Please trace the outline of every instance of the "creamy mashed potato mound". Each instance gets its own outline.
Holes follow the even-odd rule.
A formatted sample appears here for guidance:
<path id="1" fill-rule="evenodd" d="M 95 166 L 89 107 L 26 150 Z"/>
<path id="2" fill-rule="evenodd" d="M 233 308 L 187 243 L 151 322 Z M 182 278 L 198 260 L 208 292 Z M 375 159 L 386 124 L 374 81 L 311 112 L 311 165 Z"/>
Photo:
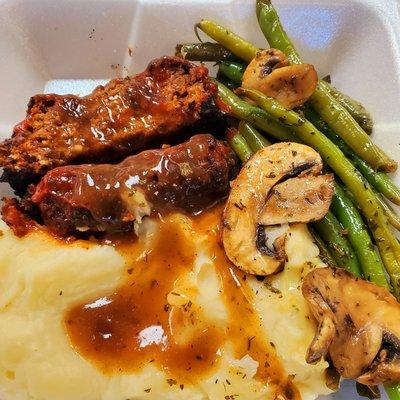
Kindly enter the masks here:
<path id="1" fill-rule="evenodd" d="M 255 378 L 258 363 L 248 355 L 236 360 L 229 339 L 224 343 L 219 363 L 197 383 L 181 387 L 168 383 L 166 372 L 154 364 L 148 364 L 138 371 L 106 374 L 75 350 L 66 331 L 64 321 L 66 312 L 74 305 L 112 293 L 127 278 L 126 261 L 115 247 L 79 241 L 69 244 L 61 243 L 40 231 L 34 232 L 23 238 L 16 238 L 4 223 L 0 221 L 0 400 L 75 400 L 194 399 L 272 399 L 270 388 Z M 249 276 L 247 280 L 253 293 L 253 303 L 261 319 L 266 338 L 273 343 L 287 375 L 291 375 L 304 400 L 310 400 L 331 391 L 325 385 L 324 373 L 326 362 L 310 365 L 305 362 L 306 350 L 314 334 L 315 326 L 300 290 L 300 278 L 311 268 L 321 265 L 317 249 L 305 225 L 299 224 L 291 227 L 286 246 L 289 261 L 283 271 L 268 280 L 268 285 Z M 223 327 L 227 324 L 228 313 L 221 297 L 221 281 L 207 247 L 207 235 L 190 235 L 192 220 L 179 214 L 171 217 L 198 249 L 194 268 L 178 278 L 173 291 L 188 297 L 214 325 Z M 141 242 L 143 249 L 150 247 L 157 234 L 157 221 L 148 220 L 145 224 L 147 231 Z M 168 303 L 178 307 L 176 296 L 168 296 Z M 176 332 L 177 338 L 183 332 Z"/>

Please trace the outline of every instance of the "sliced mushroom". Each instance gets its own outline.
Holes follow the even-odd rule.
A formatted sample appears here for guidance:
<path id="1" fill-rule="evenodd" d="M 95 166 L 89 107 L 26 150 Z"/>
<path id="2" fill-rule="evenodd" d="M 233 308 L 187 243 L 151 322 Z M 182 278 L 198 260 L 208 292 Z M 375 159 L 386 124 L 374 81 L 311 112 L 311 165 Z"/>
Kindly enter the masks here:
<path id="1" fill-rule="evenodd" d="M 262 225 L 271 225 L 298 222 L 309 222 L 318 220 L 323 218 L 329 210 L 334 188 L 334 178 L 333 174 L 316 176 L 309 176 L 301 178 L 293 178 L 276 185 L 271 191 L 258 219 L 258 223 Z"/>
<path id="2" fill-rule="evenodd" d="M 256 89 L 277 100 L 288 109 L 292 109 L 305 103 L 312 94 L 316 88 L 318 77 L 313 65 L 308 64 L 288 65 L 283 53 L 275 49 L 269 49 L 257 53 L 256 57 L 250 62 L 243 75 L 242 86 L 246 88 Z"/>
<path id="3" fill-rule="evenodd" d="M 226 204 L 223 216 L 223 229 L 222 233 L 223 243 L 227 256 L 236 266 L 249 273 L 260 275 L 267 275 L 276 272 L 283 266 L 285 259 L 283 248 L 285 240 L 280 237 L 274 240 L 275 247 L 268 246 L 268 236 L 266 230 L 259 223 L 260 212 L 263 208 L 266 200 L 273 187 L 284 180 L 299 176 L 305 176 L 318 175 L 322 169 L 322 161 L 320 155 L 310 147 L 295 143 L 278 143 L 259 150 L 243 167 L 237 178 L 233 181 L 230 195 Z"/>
<path id="4" fill-rule="evenodd" d="M 259 82 L 259 80 L 264 78 L 271 74 L 275 69 L 283 67 L 290 65 L 289 64 L 284 53 L 277 49 L 271 48 L 265 50 L 259 51 L 254 58 L 249 64 L 244 73 L 243 78 L 247 83 L 251 83 L 255 84 Z"/>
<path id="5" fill-rule="evenodd" d="M 365 385 L 378 385 L 385 382 L 393 381 L 400 381 L 400 305 L 387 289 L 356 278 L 344 270 L 331 268 L 322 268 L 311 271 L 304 279 L 302 287 L 303 294 L 309 304 L 313 314 L 320 325 L 306 356 L 307 362 L 312 363 L 316 362 L 329 353 L 331 359 L 335 367 L 344 378 L 352 378 Z"/>

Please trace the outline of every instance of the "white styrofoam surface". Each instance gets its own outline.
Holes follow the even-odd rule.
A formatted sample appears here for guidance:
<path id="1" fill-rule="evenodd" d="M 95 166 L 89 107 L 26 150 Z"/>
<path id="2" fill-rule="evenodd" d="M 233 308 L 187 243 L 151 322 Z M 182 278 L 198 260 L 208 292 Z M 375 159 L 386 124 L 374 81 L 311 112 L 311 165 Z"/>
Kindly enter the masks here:
<path id="1" fill-rule="evenodd" d="M 173 53 L 176 42 L 194 42 L 193 24 L 201 18 L 212 18 L 228 26 L 260 47 L 266 46 L 255 17 L 254 0 L 10 0 L 0 0 L 0 139 L 11 135 L 13 125 L 24 118 L 26 105 L 30 96 L 35 93 L 48 92 L 85 94 L 98 84 L 116 76 L 141 71 L 152 58 Z M 400 6 L 397 0 L 278 0 L 274 1 L 285 27 L 305 60 L 316 65 L 320 75 L 330 74 L 335 85 L 364 103 L 374 116 L 375 122 L 374 138 L 391 156 L 400 161 L 400 73 Z M 353 383 L 345 383 L 340 392 L 324 399 L 357 399 Z M 5 184 L 0 184 L 0 196 L 9 192 Z"/>

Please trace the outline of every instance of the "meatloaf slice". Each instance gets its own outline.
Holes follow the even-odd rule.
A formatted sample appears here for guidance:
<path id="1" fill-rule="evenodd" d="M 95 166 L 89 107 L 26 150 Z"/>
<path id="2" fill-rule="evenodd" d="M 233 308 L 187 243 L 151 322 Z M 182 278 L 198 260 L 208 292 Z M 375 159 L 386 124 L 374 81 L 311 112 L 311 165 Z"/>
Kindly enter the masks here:
<path id="1" fill-rule="evenodd" d="M 215 103 L 217 91 L 216 85 L 208 78 L 208 70 L 203 66 L 198 66 L 180 58 L 172 57 L 164 57 L 152 61 L 144 72 L 131 77 L 113 79 L 107 85 L 97 87 L 92 93 L 84 97 L 69 95 L 43 94 L 32 97 L 29 103 L 26 118 L 14 128 L 12 137 L 0 144 L 0 165 L 3 169 L 2 181 L 8 182 L 18 193 L 23 193 L 29 183 L 36 182 L 50 169 L 68 164 L 118 162 L 137 151 L 155 143 L 166 143 L 176 132 L 184 132 L 188 135 L 192 133 L 190 127 L 197 126 L 202 127 L 202 123 L 212 120 L 221 115 Z"/>
<path id="2" fill-rule="evenodd" d="M 236 175 L 238 164 L 235 155 L 228 145 L 208 134 L 200 134 L 192 137 L 189 141 L 172 147 L 154 150 L 148 150 L 127 158 L 119 164 L 92 164 L 58 167 L 47 173 L 32 191 L 31 199 L 24 202 L 25 208 L 29 202 L 39 209 L 45 225 L 60 235 L 74 234 L 78 231 L 106 232 L 127 231 L 134 229 L 134 222 L 139 222 L 143 216 L 156 212 L 161 214 L 174 210 L 194 213 L 208 207 L 229 192 L 229 182 Z M 7 221 L 12 221 L 4 212 L 2 217 Z"/>

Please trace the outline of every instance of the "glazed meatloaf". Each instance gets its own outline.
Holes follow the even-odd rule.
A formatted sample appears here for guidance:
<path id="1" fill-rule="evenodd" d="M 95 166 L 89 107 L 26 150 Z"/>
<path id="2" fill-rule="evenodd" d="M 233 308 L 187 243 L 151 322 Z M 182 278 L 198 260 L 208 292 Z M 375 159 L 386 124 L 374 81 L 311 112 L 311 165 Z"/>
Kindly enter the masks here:
<path id="1" fill-rule="evenodd" d="M 64 235 L 74 234 L 78 231 L 106 232 L 129 231 L 134 228 L 134 222 L 140 222 L 141 218 L 154 212 L 161 213 L 176 210 L 193 213 L 206 208 L 228 193 L 230 180 L 236 175 L 238 165 L 236 157 L 228 145 L 208 134 L 194 135 L 188 142 L 167 148 L 145 151 L 127 158 L 119 164 L 92 164 L 58 167 L 47 173 L 32 191 L 30 201 L 34 206 L 39 208 L 44 223 L 57 234 Z M 13 208 L 7 207 L 3 212 L 4 219 L 12 225 L 12 215 L 6 215 L 12 212 Z"/>
<path id="2" fill-rule="evenodd" d="M 90 95 L 83 97 L 72 95 L 43 94 L 32 97 L 29 103 L 26 118 L 14 128 L 12 138 L 0 144 L 0 165 L 3 169 L 2 180 L 8 182 L 19 193 L 23 193 L 29 183 L 36 182 L 49 170 L 62 165 L 86 163 L 116 162 L 150 145 L 164 143 L 180 132 L 190 135 L 193 127 L 203 128 L 205 122 L 210 123 L 221 115 L 215 104 L 217 89 L 215 84 L 209 80 L 207 69 L 176 57 L 164 57 L 152 61 L 145 71 L 135 76 L 111 80 L 107 85 L 97 87 Z"/>

